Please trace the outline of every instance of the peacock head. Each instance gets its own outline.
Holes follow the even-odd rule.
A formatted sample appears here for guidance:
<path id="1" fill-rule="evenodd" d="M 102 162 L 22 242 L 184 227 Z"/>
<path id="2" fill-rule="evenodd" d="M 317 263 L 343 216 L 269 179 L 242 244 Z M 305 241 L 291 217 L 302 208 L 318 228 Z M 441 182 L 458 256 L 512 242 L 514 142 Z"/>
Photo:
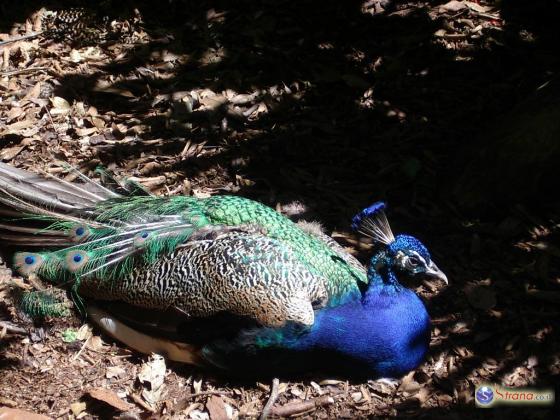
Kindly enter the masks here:
<path id="1" fill-rule="evenodd" d="M 440 270 L 432 259 L 427 247 L 415 237 L 403 233 L 394 237 L 384 211 L 387 206 L 382 202 L 377 202 L 363 210 L 354 217 L 352 223 L 352 228 L 370 238 L 377 244 L 382 245 L 371 260 L 369 273 L 379 273 L 387 269 L 395 273 L 401 273 L 411 277 L 426 276 L 443 280 L 447 285 L 448 281 L 446 275 Z"/>

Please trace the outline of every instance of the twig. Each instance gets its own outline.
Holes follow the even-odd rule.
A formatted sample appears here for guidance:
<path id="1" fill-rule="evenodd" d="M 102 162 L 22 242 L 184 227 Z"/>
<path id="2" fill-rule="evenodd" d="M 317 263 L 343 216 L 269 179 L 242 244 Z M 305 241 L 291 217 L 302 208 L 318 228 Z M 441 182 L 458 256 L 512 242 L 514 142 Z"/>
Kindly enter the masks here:
<path id="1" fill-rule="evenodd" d="M 50 69 L 47 67 L 30 67 L 30 68 L 14 70 L 10 71 L 2 72 L 1 71 L 0 76 L 4 77 L 5 76 L 11 76 L 38 71 L 47 71 Z"/>
<path id="2" fill-rule="evenodd" d="M 3 41 L 0 42 L 0 46 L 28 39 L 34 38 L 42 34 L 44 32 L 42 31 L 38 31 L 40 32 L 36 32 L 29 34 L 25 35 L 15 38 L 9 40 Z"/>
<path id="3" fill-rule="evenodd" d="M 272 385 L 270 395 L 268 400 L 264 407 L 262 412 L 259 418 L 259 420 L 266 420 L 272 409 L 274 404 L 276 401 L 278 397 L 279 389 L 279 380 L 278 378 L 274 378 L 272 382 Z"/>
<path id="4" fill-rule="evenodd" d="M 306 401 L 293 403 L 289 403 L 281 407 L 276 407 L 272 409 L 271 414 L 281 417 L 288 417 L 292 415 L 299 414 L 327 405 L 334 404 L 334 398 L 330 396 L 325 395 L 320 397 Z"/>
<path id="5" fill-rule="evenodd" d="M 2 321 L 0 321 L 0 329 L 3 330 L 5 329 L 7 332 L 15 334 L 19 334 L 24 335 L 28 334 L 28 331 L 23 328 L 19 327 L 16 326 L 8 322 Z"/>
<path id="6" fill-rule="evenodd" d="M 91 337 L 91 334 L 85 341 L 84 343 L 78 352 L 73 356 L 71 360 L 74 361 L 78 359 L 83 351 L 85 349 L 89 342 Z"/>
<path id="7" fill-rule="evenodd" d="M 184 397 L 184 399 L 188 399 L 200 396 L 209 395 L 228 395 L 232 394 L 230 392 L 222 391 L 201 391 L 199 392 L 193 393 Z"/>
<path id="8" fill-rule="evenodd" d="M 472 11 L 480 17 L 487 19 L 498 21 L 503 21 L 503 19 L 499 16 L 491 14 L 480 12 Z"/>
<path id="9" fill-rule="evenodd" d="M 56 135 L 58 140 L 61 141 L 61 137 L 59 132 L 55 124 L 51 114 L 49 110 L 46 106 L 43 106 L 49 118 L 51 124 Z"/>
<path id="10" fill-rule="evenodd" d="M 142 408 L 152 413 L 155 413 L 155 410 L 145 402 L 137 395 L 133 393 L 131 393 L 130 396 L 132 400 Z"/>

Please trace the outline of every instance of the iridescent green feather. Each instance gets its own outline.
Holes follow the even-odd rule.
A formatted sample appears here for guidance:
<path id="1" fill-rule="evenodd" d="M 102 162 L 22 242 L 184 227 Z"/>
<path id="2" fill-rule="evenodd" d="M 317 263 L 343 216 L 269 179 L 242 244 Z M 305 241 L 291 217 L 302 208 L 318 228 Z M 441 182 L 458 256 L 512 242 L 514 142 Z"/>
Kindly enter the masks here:
<path id="1" fill-rule="evenodd" d="M 41 319 L 47 317 L 63 317 L 69 315 L 69 309 L 63 300 L 56 297 L 48 292 L 41 291 L 24 292 L 18 300 L 18 306 L 21 311 L 33 319 Z"/>
<path id="2" fill-rule="evenodd" d="M 134 196 L 99 201 L 96 206 L 83 212 L 82 220 L 89 230 L 87 238 L 69 247 L 48 253 L 39 253 L 44 262 L 35 270 L 38 275 L 54 283 L 79 282 L 82 276 L 92 276 L 105 282 L 121 281 L 140 265 L 148 267 L 162 257 L 169 254 L 188 241 L 192 234 L 201 228 L 208 227 L 251 225 L 258 225 L 266 236 L 276 239 L 287 245 L 304 265 L 313 273 L 327 279 L 326 285 L 331 304 L 338 304 L 347 297 L 359 294 L 358 282 L 367 282 L 365 271 L 357 269 L 346 262 L 325 242 L 299 228 L 296 224 L 267 206 L 244 198 L 232 196 L 215 196 L 204 199 L 180 196 L 172 197 Z M 54 221 L 46 229 L 52 231 L 72 232 L 77 224 L 67 221 Z M 79 265 L 69 264 L 71 253 L 82 253 L 85 257 Z M 138 244 L 138 235 L 147 232 L 145 240 Z"/>

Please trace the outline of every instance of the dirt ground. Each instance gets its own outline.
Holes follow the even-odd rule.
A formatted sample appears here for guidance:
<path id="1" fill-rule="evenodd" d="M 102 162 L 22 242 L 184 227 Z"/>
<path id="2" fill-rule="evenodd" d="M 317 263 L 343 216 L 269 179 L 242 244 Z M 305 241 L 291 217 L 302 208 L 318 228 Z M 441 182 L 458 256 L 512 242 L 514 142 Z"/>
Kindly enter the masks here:
<path id="1" fill-rule="evenodd" d="M 279 377 L 278 398 L 270 414 L 307 418 L 363 418 L 367 417 L 482 418 L 490 413 L 474 407 L 474 387 L 485 382 L 514 387 L 558 387 L 560 371 L 559 309 L 560 293 L 558 198 L 531 187 L 550 177 L 516 167 L 510 180 L 497 161 L 477 160 L 477 152 L 495 147 L 492 134 L 513 109 L 555 78 L 560 66 L 554 25 L 558 2 L 430 1 L 244 1 L 236 2 L 172 0 L 158 3 L 145 1 L 2 2 L 0 6 L 0 42 L 30 34 L 29 38 L 0 45 L 0 159 L 15 166 L 73 179 L 61 162 L 68 162 L 90 177 L 99 164 L 162 195 L 189 194 L 201 197 L 216 194 L 236 194 L 253 198 L 287 213 L 295 200 L 303 204 L 303 218 L 320 220 L 331 235 L 366 263 L 370 246 L 349 230 L 351 215 L 379 198 L 387 201 L 394 231 L 413 233 L 425 242 L 451 282 L 446 289 L 427 282 L 414 286 L 429 308 L 433 324 L 431 347 L 426 363 L 401 379 L 357 382 L 311 374 L 298 379 Z M 259 417 L 270 395 L 272 383 L 235 382 L 184 366 L 138 355 L 86 325 L 75 310 L 70 317 L 33 324 L 20 315 L 9 297 L 14 289 L 31 287 L 4 264 L 0 270 L 0 408 L 25 410 L 53 418 L 137 418 L 218 419 Z M 511 407 L 489 410 L 497 418 L 550 418 L 555 408 Z M 91 6 L 90 14 L 60 13 L 63 5 Z M 473 195 L 464 195 L 465 178 L 476 185 Z M 51 24 L 40 16 L 59 10 Z M 473 162 L 484 168 L 470 173 Z"/>

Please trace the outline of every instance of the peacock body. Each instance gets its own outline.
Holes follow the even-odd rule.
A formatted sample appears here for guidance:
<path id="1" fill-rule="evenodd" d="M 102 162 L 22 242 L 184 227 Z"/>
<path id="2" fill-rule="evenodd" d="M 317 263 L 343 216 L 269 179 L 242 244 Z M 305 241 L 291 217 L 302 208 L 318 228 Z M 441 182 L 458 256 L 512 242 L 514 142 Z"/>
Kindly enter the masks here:
<path id="1" fill-rule="evenodd" d="M 399 284 L 398 274 L 443 276 L 432 261 L 427 249 L 416 239 L 405 235 L 393 237 L 380 204 L 367 209 L 354 218 L 354 226 L 378 241 L 382 248 L 373 258 L 368 272 L 335 242 L 319 231 L 297 224 L 266 206 L 241 197 L 217 196 L 203 199 L 188 197 L 122 196 L 86 178 L 81 184 L 46 178 L 0 163 L 0 202 L 3 206 L 4 221 L 0 225 L 0 238 L 17 248 L 34 247 L 33 251 L 18 251 L 14 257 L 14 266 L 22 275 L 34 275 L 56 284 L 70 285 L 73 294 L 90 298 L 87 312 L 101 327 L 118 339 L 141 351 L 158 351 L 174 359 L 232 370 L 244 370 L 295 356 L 315 355 L 314 360 L 333 357 L 349 362 L 351 368 L 374 375 L 395 376 L 419 365 L 427 350 L 429 337 L 429 318 L 423 304 L 414 293 Z"/>

